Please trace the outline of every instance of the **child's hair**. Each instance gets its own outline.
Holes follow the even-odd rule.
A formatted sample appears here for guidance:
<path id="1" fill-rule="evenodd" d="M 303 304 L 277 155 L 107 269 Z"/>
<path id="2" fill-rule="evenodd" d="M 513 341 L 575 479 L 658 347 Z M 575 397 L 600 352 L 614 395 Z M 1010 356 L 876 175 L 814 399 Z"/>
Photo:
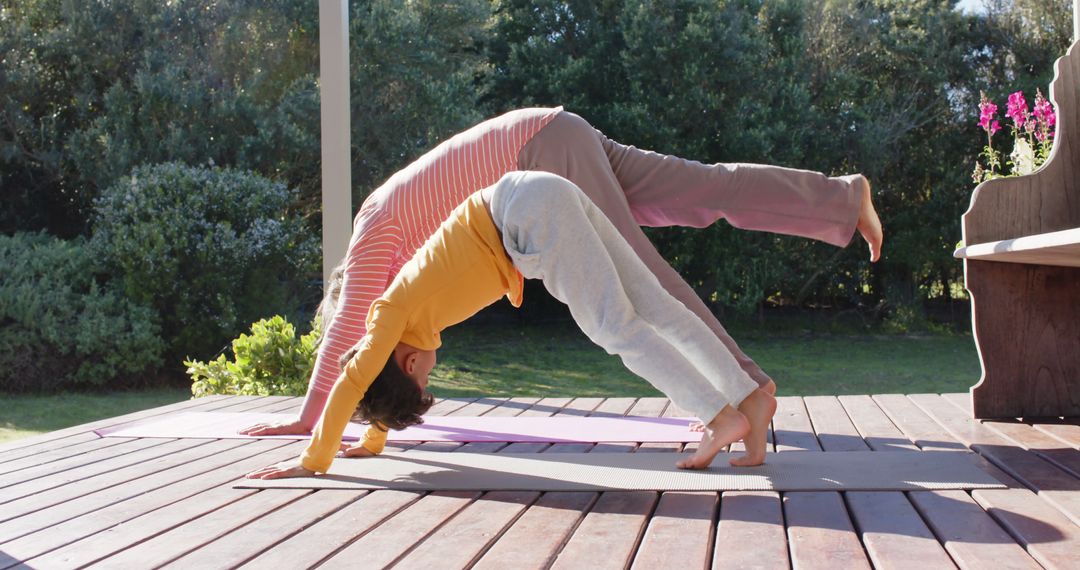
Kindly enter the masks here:
<path id="1" fill-rule="evenodd" d="M 404 372 L 391 355 L 385 366 L 373 381 L 357 406 L 356 416 L 363 420 L 382 427 L 397 430 L 402 430 L 409 426 L 423 423 L 422 415 L 430 409 L 434 402 L 433 395 L 422 390 L 417 383 Z M 355 349 L 349 353 L 355 354 Z M 343 357 L 343 362 L 349 361 Z"/>

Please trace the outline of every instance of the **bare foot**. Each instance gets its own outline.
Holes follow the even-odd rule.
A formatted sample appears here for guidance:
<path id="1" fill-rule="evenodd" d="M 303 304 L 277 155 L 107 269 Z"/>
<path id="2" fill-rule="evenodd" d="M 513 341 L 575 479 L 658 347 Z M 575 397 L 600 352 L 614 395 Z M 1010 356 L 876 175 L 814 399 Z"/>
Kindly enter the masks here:
<path id="1" fill-rule="evenodd" d="M 738 407 L 738 411 L 746 418 L 750 426 L 749 432 L 743 439 L 746 450 L 744 455 L 732 458 L 729 462 L 732 466 L 743 467 L 760 465 L 765 462 L 768 428 L 777 407 L 775 398 L 762 389 L 758 389 L 753 392 L 742 401 Z"/>
<path id="2" fill-rule="evenodd" d="M 768 393 L 770 395 L 775 396 L 776 392 L 776 384 L 771 379 L 768 382 L 761 386 L 761 389 Z M 689 431 L 694 432 L 700 432 L 704 431 L 705 423 L 698 421 L 690 424 L 689 427 Z"/>
<path id="3" fill-rule="evenodd" d="M 883 240 L 883 231 L 881 223 L 873 204 L 870 183 L 863 175 L 853 175 L 845 178 L 862 194 L 862 202 L 856 228 L 869 246 L 871 262 L 877 262 L 880 258 Z"/>
<path id="4" fill-rule="evenodd" d="M 706 469 L 718 453 L 733 442 L 742 439 L 749 434 L 751 426 L 747 418 L 733 407 L 729 405 L 724 407 L 710 423 L 704 426 L 702 438 L 695 453 L 689 458 L 678 461 L 676 467 L 683 469 Z M 760 388 L 754 392 L 760 392 Z"/>

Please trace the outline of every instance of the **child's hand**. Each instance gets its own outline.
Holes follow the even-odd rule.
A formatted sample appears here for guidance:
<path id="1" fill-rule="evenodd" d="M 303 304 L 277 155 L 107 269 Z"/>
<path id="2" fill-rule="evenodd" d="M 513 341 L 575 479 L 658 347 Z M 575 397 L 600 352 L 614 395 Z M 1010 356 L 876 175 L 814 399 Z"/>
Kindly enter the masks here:
<path id="1" fill-rule="evenodd" d="M 342 443 L 338 455 L 340 457 L 373 457 L 376 455 L 361 445 L 351 446 L 346 443 Z"/>
<path id="2" fill-rule="evenodd" d="M 315 472 L 305 468 L 300 463 L 298 458 L 290 461 L 283 462 L 254 471 L 245 475 L 246 478 L 257 479 L 270 479 L 300 477 L 313 476 Z"/>
<path id="3" fill-rule="evenodd" d="M 301 421 L 297 421 L 286 423 L 261 423 L 239 430 L 238 433 L 242 435 L 257 436 L 290 435 L 303 435 L 310 434 L 311 430 L 307 427 L 303 425 Z"/>

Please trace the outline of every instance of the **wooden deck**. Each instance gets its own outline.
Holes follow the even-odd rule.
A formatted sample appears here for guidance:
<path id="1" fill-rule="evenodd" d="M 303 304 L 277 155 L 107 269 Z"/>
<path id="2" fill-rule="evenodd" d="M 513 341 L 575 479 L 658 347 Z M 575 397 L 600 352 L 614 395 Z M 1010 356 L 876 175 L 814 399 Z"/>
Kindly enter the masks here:
<path id="1" fill-rule="evenodd" d="M 972 449 L 986 459 L 984 467 L 1011 486 L 1003 490 L 920 492 L 541 493 L 537 492 L 437 493 L 232 489 L 231 482 L 249 470 L 297 455 L 305 443 L 275 440 L 137 439 L 99 438 L 90 430 L 148 416 L 185 411 L 293 411 L 301 405 L 298 398 L 209 397 L 59 431 L 0 446 L 0 567 L 45 568 L 234 568 L 376 568 L 396 564 L 404 568 L 651 568 L 656 567 L 871 568 L 1080 568 L 1080 424 L 1076 421 L 981 422 L 970 420 L 966 394 L 781 398 L 774 424 L 775 451 L 811 453 L 856 450 Z M 684 415 L 661 398 L 516 398 L 440 401 L 431 413 L 457 415 Z M 673 452 L 677 444 L 468 444 L 422 443 L 400 449 L 484 452 Z"/>

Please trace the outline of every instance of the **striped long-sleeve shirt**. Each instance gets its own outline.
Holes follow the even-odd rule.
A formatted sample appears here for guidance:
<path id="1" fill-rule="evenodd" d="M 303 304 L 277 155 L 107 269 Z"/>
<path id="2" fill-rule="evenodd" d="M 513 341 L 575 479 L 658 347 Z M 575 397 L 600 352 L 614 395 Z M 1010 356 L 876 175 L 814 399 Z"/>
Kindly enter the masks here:
<path id="1" fill-rule="evenodd" d="M 355 219 L 352 237 L 346 259 L 342 289 L 337 312 L 325 331 L 308 390 L 308 400 L 317 399 L 305 408 L 308 417 L 299 418 L 306 425 L 314 425 L 325 404 L 328 393 L 341 374 L 339 358 L 366 334 L 365 320 L 372 302 L 382 294 L 401 268 L 435 231 L 451 212 L 471 194 L 496 182 L 507 172 L 518 169 L 518 153 L 562 108 L 517 110 L 486 121 L 445 141 L 394 175 L 367 198 Z"/>

